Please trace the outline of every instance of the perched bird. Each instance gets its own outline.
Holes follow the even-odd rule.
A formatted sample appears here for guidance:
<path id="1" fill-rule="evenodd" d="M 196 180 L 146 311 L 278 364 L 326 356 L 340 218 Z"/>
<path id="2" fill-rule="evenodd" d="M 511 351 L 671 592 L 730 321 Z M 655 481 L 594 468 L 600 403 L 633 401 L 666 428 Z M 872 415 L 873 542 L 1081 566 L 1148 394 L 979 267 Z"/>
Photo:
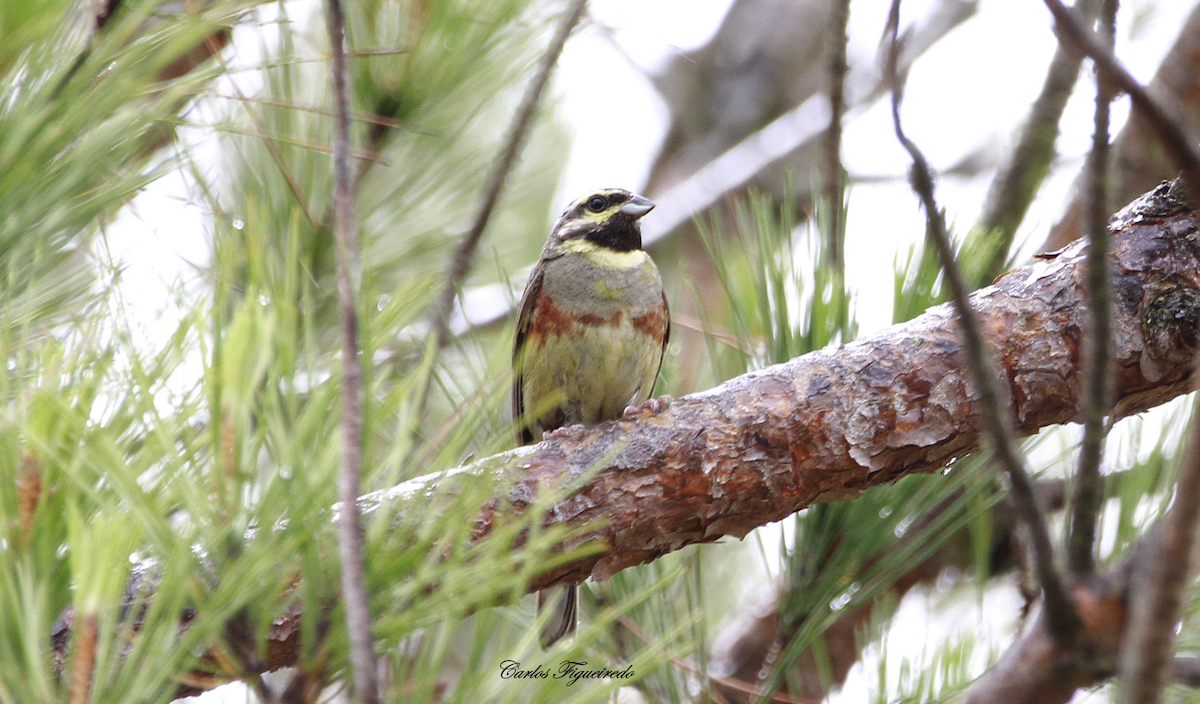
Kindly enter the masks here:
<path id="1" fill-rule="evenodd" d="M 622 189 L 603 189 L 574 201 L 558 219 L 525 288 L 519 313 L 513 353 L 514 375 L 512 410 L 520 444 L 541 441 L 544 432 L 576 424 L 591 425 L 615 419 L 647 401 L 653 390 L 669 336 L 669 313 L 659 272 L 650 257 L 643 251 L 639 220 L 655 206 L 647 199 Z M 577 585 L 538 592 L 538 610 L 556 609 L 539 636 L 544 649 L 576 630 Z"/>

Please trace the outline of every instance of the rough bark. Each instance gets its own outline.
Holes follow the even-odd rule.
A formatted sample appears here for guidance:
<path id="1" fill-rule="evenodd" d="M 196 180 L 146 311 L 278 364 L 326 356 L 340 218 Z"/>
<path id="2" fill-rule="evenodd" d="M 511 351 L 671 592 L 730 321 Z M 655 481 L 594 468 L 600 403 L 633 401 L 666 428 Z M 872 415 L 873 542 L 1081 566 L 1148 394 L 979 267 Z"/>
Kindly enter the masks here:
<path id="1" fill-rule="evenodd" d="M 541 487 L 558 485 L 591 470 L 603 458 L 603 469 L 548 514 L 546 522 L 591 528 L 574 542 L 592 541 L 602 549 L 548 571 L 530 583 L 531 591 L 590 577 L 600 579 L 688 545 L 746 533 L 817 502 L 849 499 L 870 488 L 912 473 L 933 471 L 978 448 L 979 424 L 974 394 L 965 381 L 955 318 L 944 305 L 915 319 L 840 348 L 830 348 L 730 380 L 714 389 L 684 397 L 658 414 L 647 411 L 596 427 L 571 429 L 538 444 L 487 458 L 457 471 L 511 476 L 511 490 L 498 502 L 517 512 L 532 502 Z M 1200 301 L 1200 239 L 1189 209 L 1166 183 L 1120 212 L 1113 220 L 1115 357 L 1118 361 L 1116 417 L 1139 413 L 1188 391 Z M 1082 242 L 1009 273 L 972 298 L 1004 377 L 1016 427 L 1027 436 L 1046 426 L 1076 420 L 1078 413 L 1084 262 Z M 299 607 L 277 620 L 262 666 L 270 670 L 296 663 L 299 653 Z M 364 509 L 451 486 L 455 472 L 415 480 L 361 499 Z M 60 658 L 70 638 L 69 617 L 56 628 L 54 642 Z M 485 513 L 479 521 L 482 536 L 509 509 Z"/>

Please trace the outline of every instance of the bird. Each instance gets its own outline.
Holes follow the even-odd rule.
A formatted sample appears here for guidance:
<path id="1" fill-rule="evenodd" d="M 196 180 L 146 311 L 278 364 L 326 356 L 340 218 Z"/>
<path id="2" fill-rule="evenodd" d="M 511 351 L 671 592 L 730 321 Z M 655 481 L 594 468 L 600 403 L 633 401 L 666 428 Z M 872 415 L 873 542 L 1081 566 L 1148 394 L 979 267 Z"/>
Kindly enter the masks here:
<path id="1" fill-rule="evenodd" d="M 595 191 L 572 202 L 557 220 L 526 285 L 519 309 L 513 352 L 512 411 L 519 445 L 533 444 L 554 431 L 575 425 L 592 426 L 643 408 L 659 411 L 670 397 L 650 400 L 669 339 L 669 309 L 658 268 L 642 247 L 640 220 L 656 206 L 652 201 L 624 189 L 610 188 Z M 544 650 L 576 630 L 578 586 L 566 585 L 537 593 L 537 610 L 555 609 L 538 636 Z"/>

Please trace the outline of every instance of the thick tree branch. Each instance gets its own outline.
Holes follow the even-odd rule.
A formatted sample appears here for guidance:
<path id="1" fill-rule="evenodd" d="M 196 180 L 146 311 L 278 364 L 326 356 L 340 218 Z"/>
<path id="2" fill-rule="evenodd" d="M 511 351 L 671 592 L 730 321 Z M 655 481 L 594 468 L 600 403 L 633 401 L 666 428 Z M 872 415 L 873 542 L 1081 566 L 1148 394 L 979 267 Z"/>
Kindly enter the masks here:
<path id="1" fill-rule="evenodd" d="M 569 431 L 543 442 L 484 459 L 461 469 L 418 479 L 360 499 L 364 509 L 417 496 L 426 511 L 434 489 L 451 490 L 455 475 L 469 473 L 503 474 L 513 479 L 505 500 L 515 511 L 531 504 L 542 485 L 557 485 L 586 473 L 595 474 L 576 494 L 554 506 L 546 521 L 590 529 L 574 542 L 593 541 L 601 550 L 561 565 L 532 580 L 530 590 L 594 576 L 599 579 L 691 544 L 737 536 L 817 502 L 847 499 L 908 474 L 933 471 L 978 448 L 981 418 L 978 398 L 965 379 L 956 315 L 944 304 L 917 318 L 839 348 L 823 350 L 731 380 L 711 390 L 681 398 L 659 414 L 647 412 L 590 428 Z M 1115 358 L 1117 362 L 1115 418 L 1142 412 L 1188 391 L 1200 299 L 1200 238 L 1189 208 L 1165 184 L 1119 213 L 1113 224 Z M 1078 420 L 1081 389 L 1080 344 L 1085 316 L 1083 243 L 1007 274 L 971 299 L 1013 404 L 1017 433 L 1028 436 L 1044 426 Z M 262 666 L 272 669 L 297 663 L 299 652 L 298 606 L 280 617 L 268 642 Z M 65 620 L 54 634 L 55 648 L 66 649 L 72 624 Z M 492 527 L 485 516 L 479 527 L 481 535 Z M 599 458 L 609 459 L 596 474 L 594 465 Z"/>
<path id="2" fill-rule="evenodd" d="M 981 420 L 978 397 L 965 378 L 956 315 L 944 304 L 912 320 L 836 349 L 822 350 L 730 380 L 714 389 L 680 398 L 660 414 L 643 413 L 587 429 L 570 430 L 541 443 L 485 459 L 458 472 L 510 472 L 515 481 L 509 496 L 518 506 L 530 504 L 542 483 L 560 483 L 589 471 L 598 458 L 613 457 L 577 494 L 557 505 L 547 520 L 581 526 L 595 519 L 607 523 L 581 539 L 596 539 L 606 549 L 544 573 L 531 587 L 537 589 L 590 576 L 601 578 L 690 544 L 746 533 L 816 502 L 849 499 L 866 489 L 911 473 L 933 471 L 978 447 Z M 1200 301 L 1200 248 L 1190 210 L 1166 184 L 1120 212 L 1113 221 L 1114 311 L 1114 355 L 1117 364 L 1115 418 L 1141 412 L 1189 391 L 1191 349 Z M 1017 434 L 1027 436 L 1045 426 L 1078 420 L 1081 389 L 1080 350 L 1084 318 L 1084 242 L 1007 274 L 972 296 L 986 342 L 996 360 L 1013 406 Z M 453 480 L 436 474 L 363 498 L 368 505 L 397 501 Z"/>

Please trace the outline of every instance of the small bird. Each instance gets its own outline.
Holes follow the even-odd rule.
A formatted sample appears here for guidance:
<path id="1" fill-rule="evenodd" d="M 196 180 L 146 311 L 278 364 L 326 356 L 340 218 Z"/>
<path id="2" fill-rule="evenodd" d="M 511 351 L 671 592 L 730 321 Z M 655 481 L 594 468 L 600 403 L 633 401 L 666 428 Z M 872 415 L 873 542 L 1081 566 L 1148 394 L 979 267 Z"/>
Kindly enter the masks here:
<path id="1" fill-rule="evenodd" d="M 519 312 L 513 352 L 514 377 L 512 408 L 519 444 L 538 442 L 549 431 L 576 424 L 591 425 L 615 419 L 643 404 L 657 409 L 651 396 L 669 338 L 669 311 L 658 269 L 643 247 L 639 220 L 656 206 L 652 201 L 622 189 L 602 189 L 574 201 L 559 217 L 525 288 Z M 556 610 L 539 635 L 543 649 L 575 631 L 577 618 L 577 585 L 571 585 L 537 593 L 538 612 L 550 607 Z"/>

